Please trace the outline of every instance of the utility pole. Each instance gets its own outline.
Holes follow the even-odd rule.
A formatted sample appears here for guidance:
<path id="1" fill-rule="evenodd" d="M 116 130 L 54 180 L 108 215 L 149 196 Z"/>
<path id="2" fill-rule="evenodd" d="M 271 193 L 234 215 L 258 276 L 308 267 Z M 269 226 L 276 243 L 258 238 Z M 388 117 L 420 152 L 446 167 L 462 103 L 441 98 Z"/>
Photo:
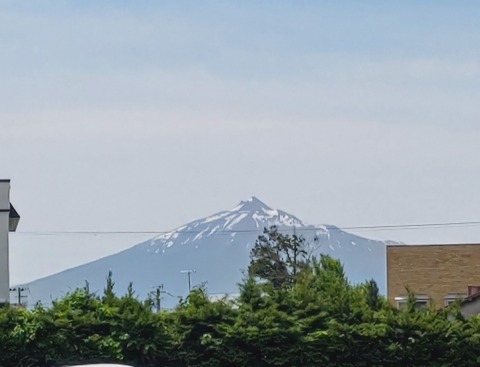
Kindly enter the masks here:
<path id="1" fill-rule="evenodd" d="M 156 299 L 156 307 L 158 313 L 161 309 L 161 295 L 163 287 L 164 286 L 162 282 L 160 285 L 156 287 L 156 296 L 155 301 Z"/>
<path id="2" fill-rule="evenodd" d="M 161 283 L 157 286 L 151 288 L 153 288 L 156 290 L 154 291 L 149 292 L 149 296 L 150 295 L 154 297 L 155 305 L 157 312 L 161 312 L 161 304 L 162 294 L 166 294 L 170 296 L 171 297 L 175 297 L 173 294 L 165 290 L 163 290 L 165 284 Z"/>
<path id="3" fill-rule="evenodd" d="M 187 273 L 188 277 L 188 286 L 189 294 L 191 291 L 191 273 L 195 273 L 197 271 L 193 269 L 185 269 L 187 270 L 182 270 L 179 272 L 183 273 Z"/>
<path id="4" fill-rule="evenodd" d="M 15 292 L 17 292 L 17 305 L 20 306 L 22 305 L 22 300 L 23 298 L 27 298 L 27 296 L 22 294 L 22 292 L 27 291 L 29 290 L 27 289 L 29 288 L 17 286 L 19 287 L 10 288 L 10 291 Z"/>

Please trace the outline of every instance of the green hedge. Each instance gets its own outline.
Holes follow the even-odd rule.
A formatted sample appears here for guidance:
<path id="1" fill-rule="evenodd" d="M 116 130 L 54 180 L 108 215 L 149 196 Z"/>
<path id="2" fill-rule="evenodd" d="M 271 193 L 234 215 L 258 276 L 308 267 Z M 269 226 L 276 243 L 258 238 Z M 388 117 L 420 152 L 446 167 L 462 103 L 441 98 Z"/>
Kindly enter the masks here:
<path id="1" fill-rule="evenodd" d="M 239 300 L 210 302 L 202 289 L 195 289 L 175 310 L 154 312 L 152 300 L 139 301 L 130 290 L 125 296 L 117 296 L 113 291 L 113 283 L 110 278 L 103 295 L 91 294 L 87 288 L 77 290 L 47 308 L 39 306 L 31 310 L 10 307 L 0 308 L 0 366 L 50 366 L 83 362 L 119 362 L 142 366 L 324 366 L 380 367 L 417 366 L 478 366 L 480 362 L 480 319 L 475 317 L 469 320 L 462 319 L 455 310 L 439 311 L 431 309 L 415 310 L 413 306 L 401 311 L 392 308 L 379 294 L 373 281 L 354 286 L 349 284 L 340 265 L 329 258 L 323 258 L 299 274 L 292 287 L 277 289 L 267 283 L 258 284 L 254 279 L 246 279 L 242 285 Z"/>

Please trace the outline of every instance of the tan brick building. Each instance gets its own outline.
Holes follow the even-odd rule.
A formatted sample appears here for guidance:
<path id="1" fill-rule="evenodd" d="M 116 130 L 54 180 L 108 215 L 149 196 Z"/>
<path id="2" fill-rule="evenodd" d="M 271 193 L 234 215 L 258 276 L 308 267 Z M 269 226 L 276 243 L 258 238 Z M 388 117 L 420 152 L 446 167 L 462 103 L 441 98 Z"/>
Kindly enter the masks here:
<path id="1" fill-rule="evenodd" d="M 418 306 L 432 304 L 438 308 L 444 307 L 459 298 L 464 298 L 480 291 L 480 244 L 454 244 L 450 245 L 396 245 L 387 247 L 387 292 L 388 298 L 392 304 L 402 307 L 406 304 L 407 298 L 406 286 L 416 294 Z"/>

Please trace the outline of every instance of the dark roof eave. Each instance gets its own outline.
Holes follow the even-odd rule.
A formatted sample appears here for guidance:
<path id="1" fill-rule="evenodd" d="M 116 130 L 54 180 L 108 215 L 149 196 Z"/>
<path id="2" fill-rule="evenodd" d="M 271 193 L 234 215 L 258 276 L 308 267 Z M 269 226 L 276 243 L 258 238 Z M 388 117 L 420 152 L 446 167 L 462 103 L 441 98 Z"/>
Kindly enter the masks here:
<path id="1" fill-rule="evenodd" d="M 16 210 L 10 202 L 9 221 L 9 231 L 11 232 L 15 232 L 19 222 L 20 218 L 20 216 Z"/>
<path id="2" fill-rule="evenodd" d="M 462 304 L 470 302 L 475 300 L 479 298 L 480 298 L 480 292 L 477 292 L 465 298 L 462 302 Z"/>
<path id="3" fill-rule="evenodd" d="M 12 204 L 10 202 L 10 209 L 9 218 L 20 218 L 20 216 Z"/>

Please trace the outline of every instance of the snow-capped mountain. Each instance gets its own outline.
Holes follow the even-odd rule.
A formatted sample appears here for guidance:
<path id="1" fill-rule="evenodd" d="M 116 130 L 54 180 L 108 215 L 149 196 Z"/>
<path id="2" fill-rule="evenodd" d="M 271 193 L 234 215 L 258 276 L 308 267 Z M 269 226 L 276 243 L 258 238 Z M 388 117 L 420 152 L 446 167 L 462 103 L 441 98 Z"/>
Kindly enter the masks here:
<path id="1" fill-rule="evenodd" d="M 250 251 L 256 240 L 265 228 L 275 225 L 284 233 L 302 235 L 311 250 L 312 254 L 328 254 L 343 261 L 348 278 L 355 283 L 374 278 L 378 283 L 381 291 L 385 291 L 385 242 L 366 239 L 343 231 L 333 225 L 315 226 L 306 224 L 291 214 L 271 208 L 256 198 L 252 197 L 233 208 L 190 223 L 141 243 L 119 253 L 34 281 L 27 285 L 30 291 L 30 304 L 40 301 L 45 305 L 78 287 L 83 287 L 87 281 L 91 290 L 101 292 L 105 285 L 108 272 L 112 271 L 116 291 L 123 294 L 131 281 L 136 294 L 143 299 L 162 283 L 163 289 L 162 307 L 172 307 L 178 302 L 178 298 L 188 295 L 189 277 L 192 286 L 205 284 L 210 295 L 238 293 L 238 283 L 242 280 L 243 272 L 248 267 Z"/>

